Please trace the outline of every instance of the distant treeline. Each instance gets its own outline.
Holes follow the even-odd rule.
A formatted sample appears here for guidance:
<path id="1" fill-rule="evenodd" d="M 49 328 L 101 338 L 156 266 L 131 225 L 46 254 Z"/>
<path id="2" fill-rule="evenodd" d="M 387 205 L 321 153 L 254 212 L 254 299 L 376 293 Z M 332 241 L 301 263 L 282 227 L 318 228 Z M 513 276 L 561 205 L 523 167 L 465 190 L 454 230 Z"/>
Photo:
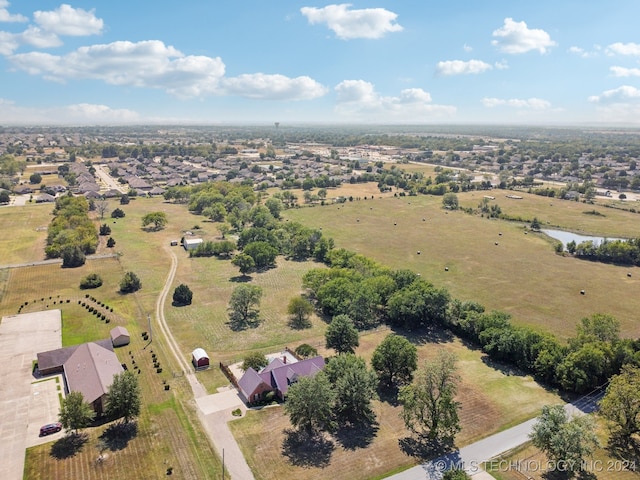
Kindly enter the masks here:
<path id="1" fill-rule="evenodd" d="M 606 239 L 597 245 L 592 241 L 586 241 L 578 244 L 574 241 L 568 243 L 566 247 L 568 252 L 574 255 L 578 258 L 612 264 L 640 266 L 640 238 L 624 240 L 620 239 L 612 240 Z"/>

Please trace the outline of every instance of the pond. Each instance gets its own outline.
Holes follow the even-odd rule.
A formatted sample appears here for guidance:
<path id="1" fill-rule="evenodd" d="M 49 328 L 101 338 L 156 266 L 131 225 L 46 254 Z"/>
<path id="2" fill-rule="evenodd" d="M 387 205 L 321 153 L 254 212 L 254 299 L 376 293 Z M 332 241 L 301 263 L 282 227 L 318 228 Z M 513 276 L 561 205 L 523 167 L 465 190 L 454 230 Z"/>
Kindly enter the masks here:
<path id="1" fill-rule="evenodd" d="M 567 243 L 573 241 L 577 244 L 588 241 L 593 241 L 596 246 L 606 239 L 609 240 L 621 240 L 620 238 L 608 237 L 589 236 L 581 235 L 570 232 L 558 230 L 546 229 L 541 229 L 541 233 L 542 232 L 551 237 L 562 242 L 564 247 L 566 248 Z"/>

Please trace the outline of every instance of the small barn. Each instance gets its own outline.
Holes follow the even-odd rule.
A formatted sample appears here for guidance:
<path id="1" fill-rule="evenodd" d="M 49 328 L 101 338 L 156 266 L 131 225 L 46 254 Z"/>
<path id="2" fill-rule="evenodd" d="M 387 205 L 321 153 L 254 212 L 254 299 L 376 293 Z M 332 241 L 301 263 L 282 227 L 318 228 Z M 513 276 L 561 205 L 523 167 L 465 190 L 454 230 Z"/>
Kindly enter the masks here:
<path id="1" fill-rule="evenodd" d="M 203 239 L 201 238 L 197 238 L 193 237 L 191 238 L 184 238 L 183 243 L 185 250 L 193 250 L 197 248 L 202 242 L 203 244 Z"/>
<path id="2" fill-rule="evenodd" d="M 192 353 L 192 363 L 196 369 L 201 369 L 208 368 L 210 364 L 209 358 L 206 352 L 201 348 L 196 348 Z"/>
<path id="3" fill-rule="evenodd" d="M 121 326 L 117 326 L 110 330 L 110 335 L 113 346 L 117 347 L 126 345 L 130 343 L 130 337 L 129 333 L 125 327 Z"/>

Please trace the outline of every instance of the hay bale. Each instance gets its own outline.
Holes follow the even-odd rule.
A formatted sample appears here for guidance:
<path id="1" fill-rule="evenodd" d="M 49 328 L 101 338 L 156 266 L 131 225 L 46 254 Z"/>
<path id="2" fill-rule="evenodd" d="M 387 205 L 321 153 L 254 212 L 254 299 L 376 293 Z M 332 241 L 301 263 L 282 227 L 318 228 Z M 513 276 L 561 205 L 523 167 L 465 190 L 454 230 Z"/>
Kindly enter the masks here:
<path id="1" fill-rule="evenodd" d="M 633 275 L 630 273 L 631 272 L 627 273 L 627 277 L 631 277 Z"/>
<path id="2" fill-rule="evenodd" d="M 449 271 L 449 268 L 447 267 L 445 267 L 445 271 Z"/>
<path id="3" fill-rule="evenodd" d="M 585 290 L 581 290 L 580 293 L 581 295 L 585 295 Z"/>

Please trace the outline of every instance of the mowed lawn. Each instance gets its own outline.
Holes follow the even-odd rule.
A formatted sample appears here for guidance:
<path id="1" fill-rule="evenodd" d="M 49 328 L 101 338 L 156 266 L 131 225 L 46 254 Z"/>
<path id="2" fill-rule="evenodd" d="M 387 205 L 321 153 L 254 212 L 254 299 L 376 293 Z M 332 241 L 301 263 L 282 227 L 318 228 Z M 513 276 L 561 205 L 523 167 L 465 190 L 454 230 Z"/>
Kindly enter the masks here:
<path id="1" fill-rule="evenodd" d="M 367 479 L 376 478 L 392 471 L 405 469 L 419 462 L 417 458 L 408 455 L 401 449 L 401 441 L 409 435 L 399 415 L 401 407 L 387 401 L 374 401 L 374 407 L 377 419 L 374 435 L 358 437 L 352 433 L 339 432 L 328 440 L 328 444 L 314 452 L 312 445 L 298 447 L 307 454 L 292 454 L 289 449 L 284 447 L 290 423 L 282 408 L 276 407 L 249 412 L 245 418 L 232 421 L 229 425 L 239 442 L 256 478 L 265 480 L 287 478 L 327 479 L 332 478 Z M 441 343 L 432 343 L 423 339 L 413 339 L 417 344 L 421 361 L 435 356 L 441 348 L 451 351 L 457 356 L 461 381 L 459 385 L 457 400 L 461 402 L 460 420 L 463 428 L 457 438 L 457 445 L 463 446 L 535 415 L 543 405 L 561 403 L 559 397 L 544 390 L 529 377 L 499 371 L 487 365 L 481 352 L 467 347 L 458 340 L 451 339 Z M 386 327 L 364 335 L 356 353 L 369 360 L 374 349 L 390 331 Z"/>
<path id="2" fill-rule="evenodd" d="M 0 237 L 0 266 L 43 260 L 45 256 L 44 250 L 47 236 L 47 228 L 52 218 L 53 204 L 37 204 L 33 203 L 22 206 L 12 206 L 0 207 L 0 230 L 4 233 Z"/>
<path id="3" fill-rule="evenodd" d="M 574 335 L 576 323 L 582 318 L 598 312 L 612 314 L 620 321 L 624 336 L 636 337 L 640 334 L 640 323 L 637 319 L 640 300 L 636 293 L 640 284 L 640 269 L 588 262 L 555 254 L 552 243 L 544 234 L 528 232 L 522 223 L 484 218 L 442 208 L 442 197 L 418 196 L 416 197 L 379 198 L 284 211 L 285 218 L 322 230 L 325 235 L 334 238 L 336 245 L 363 254 L 389 267 L 411 269 L 438 287 L 446 287 L 455 299 L 479 301 L 489 310 L 495 309 L 511 313 L 515 322 L 539 327 L 563 337 Z M 552 223 L 568 229 L 592 232 L 583 228 L 606 221 L 610 237 L 631 235 L 638 214 L 572 202 L 553 200 L 554 207 L 549 207 L 549 199 L 523 194 L 524 200 L 510 200 L 500 197 L 500 192 L 492 192 L 503 211 L 532 218 L 548 219 L 541 210 L 545 205 L 556 213 Z M 483 195 L 481 191 L 460 195 L 461 204 L 478 206 Z M 602 209 L 606 217 L 595 217 L 580 212 L 594 209 Z M 606 228 L 602 227 L 594 233 L 603 233 Z"/>

